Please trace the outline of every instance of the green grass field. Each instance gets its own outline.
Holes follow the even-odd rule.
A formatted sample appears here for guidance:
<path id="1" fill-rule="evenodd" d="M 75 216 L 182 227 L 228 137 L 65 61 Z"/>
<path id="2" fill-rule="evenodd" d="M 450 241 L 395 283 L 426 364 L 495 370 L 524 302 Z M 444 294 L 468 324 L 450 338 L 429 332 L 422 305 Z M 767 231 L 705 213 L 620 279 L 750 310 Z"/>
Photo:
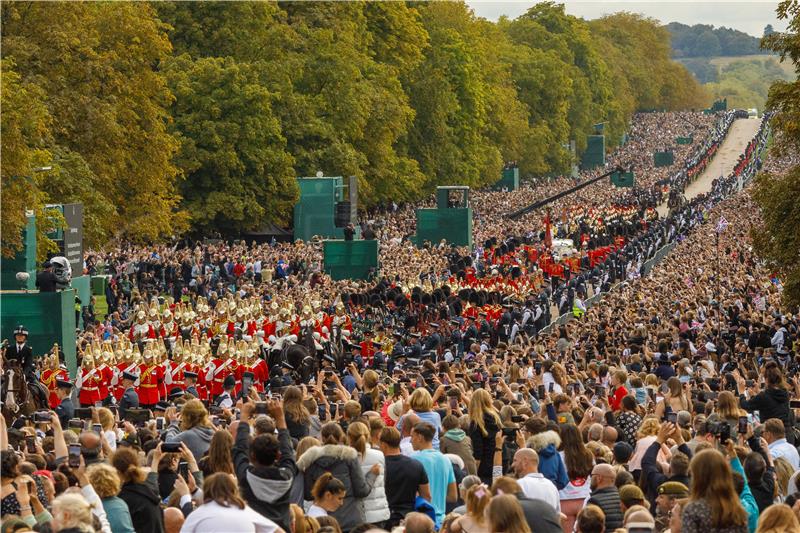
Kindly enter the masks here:
<path id="1" fill-rule="evenodd" d="M 786 60 L 781 63 L 779 56 L 769 55 L 753 55 L 730 56 L 720 57 L 715 57 L 710 59 L 710 63 L 720 68 L 720 69 L 736 61 L 758 60 L 763 62 L 769 59 L 775 59 L 788 76 L 795 76 L 794 68 L 790 60 Z"/>

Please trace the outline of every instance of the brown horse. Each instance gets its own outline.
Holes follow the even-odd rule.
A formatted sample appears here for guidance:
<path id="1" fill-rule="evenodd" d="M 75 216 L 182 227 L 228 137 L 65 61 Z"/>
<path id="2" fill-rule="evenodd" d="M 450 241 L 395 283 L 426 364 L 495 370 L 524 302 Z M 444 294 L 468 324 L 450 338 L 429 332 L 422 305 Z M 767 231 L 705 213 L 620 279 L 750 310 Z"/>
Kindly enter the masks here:
<path id="1" fill-rule="evenodd" d="M 2 382 L 0 389 L 0 400 L 2 400 L 2 415 L 9 425 L 20 415 L 30 416 L 34 411 L 49 408 L 47 400 L 48 395 L 42 384 L 37 381 L 31 383 L 27 380 L 21 367 L 18 362 L 13 361 L 4 361 L 3 367 Z"/>

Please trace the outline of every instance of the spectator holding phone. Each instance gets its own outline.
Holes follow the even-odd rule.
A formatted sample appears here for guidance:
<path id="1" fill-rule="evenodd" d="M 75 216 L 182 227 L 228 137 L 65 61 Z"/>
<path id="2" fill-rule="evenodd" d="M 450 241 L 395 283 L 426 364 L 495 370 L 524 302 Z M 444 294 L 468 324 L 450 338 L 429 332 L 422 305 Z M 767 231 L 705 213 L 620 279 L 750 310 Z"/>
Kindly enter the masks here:
<path id="1" fill-rule="evenodd" d="M 274 420 L 278 434 L 261 434 L 251 440 L 250 434 L 251 430 L 250 425 L 255 408 L 255 402 L 242 403 L 241 399 L 237 405 L 241 413 L 233 450 L 233 458 L 236 476 L 239 481 L 241 496 L 254 510 L 277 524 L 286 531 L 290 531 L 291 523 L 291 514 L 289 506 L 291 502 L 290 491 L 294 478 L 297 474 L 297 465 L 281 402 L 277 400 L 267 401 L 268 412 Z"/>
<path id="2" fill-rule="evenodd" d="M 191 451 L 196 461 L 204 456 L 208 450 L 214 433 L 214 429 L 208 418 L 208 412 L 200 400 L 195 399 L 189 401 L 184 404 L 179 415 L 173 407 L 168 408 L 164 415 L 169 421 L 169 425 L 165 433 L 166 442 L 184 442 Z"/>

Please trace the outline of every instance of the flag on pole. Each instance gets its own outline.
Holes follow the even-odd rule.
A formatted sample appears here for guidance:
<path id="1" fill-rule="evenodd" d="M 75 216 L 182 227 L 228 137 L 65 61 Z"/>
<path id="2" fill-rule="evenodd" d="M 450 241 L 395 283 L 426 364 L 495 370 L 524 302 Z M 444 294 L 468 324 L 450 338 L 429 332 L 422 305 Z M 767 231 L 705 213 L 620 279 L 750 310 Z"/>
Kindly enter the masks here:
<path id="1" fill-rule="evenodd" d="M 717 233 L 721 233 L 725 231 L 728 225 L 728 223 L 724 217 L 725 216 L 720 216 L 716 229 Z"/>

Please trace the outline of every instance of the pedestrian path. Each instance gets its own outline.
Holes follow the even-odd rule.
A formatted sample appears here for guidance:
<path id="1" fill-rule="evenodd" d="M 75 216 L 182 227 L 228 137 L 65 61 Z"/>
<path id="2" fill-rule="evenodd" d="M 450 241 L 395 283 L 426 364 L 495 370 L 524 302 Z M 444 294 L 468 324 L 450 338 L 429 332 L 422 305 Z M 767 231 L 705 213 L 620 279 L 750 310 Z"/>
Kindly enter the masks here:
<path id="1" fill-rule="evenodd" d="M 713 180 L 729 174 L 733 169 L 748 143 L 753 139 L 761 124 L 761 118 L 736 119 L 731 126 L 728 134 L 717 153 L 703 173 L 687 187 L 684 194 L 688 202 L 692 199 L 711 190 Z M 666 201 L 656 208 L 661 218 L 668 214 L 669 209 Z"/>

